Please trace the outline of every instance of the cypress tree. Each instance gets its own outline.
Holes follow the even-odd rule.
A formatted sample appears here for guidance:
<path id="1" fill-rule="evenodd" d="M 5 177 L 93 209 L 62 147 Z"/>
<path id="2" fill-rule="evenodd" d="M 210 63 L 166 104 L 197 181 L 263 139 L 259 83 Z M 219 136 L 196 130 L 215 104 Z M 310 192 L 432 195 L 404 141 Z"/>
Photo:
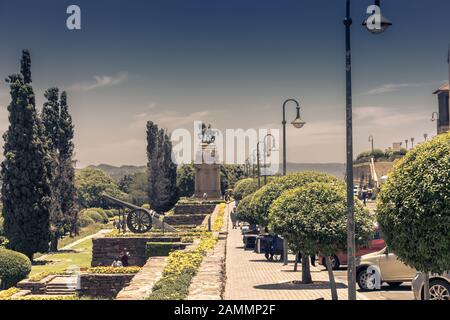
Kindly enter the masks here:
<path id="1" fill-rule="evenodd" d="M 42 111 L 41 117 L 44 130 L 43 133 L 43 138 L 46 142 L 47 152 L 49 156 L 47 163 L 47 168 L 48 178 L 50 182 L 52 194 L 50 208 L 50 220 L 51 242 L 50 250 L 54 252 L 57 251 L 58 241 L 61 236 L 64 232 L 63 228 L 65 223 L 63 214 L 61 210 L 60 202 L 59 181 L 60 180 L 59 173 L 58 149 L 59 139 L 59 119 L 60 115 L 59 104 L 59 92 L 58 88 L 50 88 L 43 94 L 47 100 L 44 104 Z"/>
<path id="2" fill-rule="evenodd" d="M 167 211 L 175 204 L 178 199 L 178 189 L 176 185 L 176 166 L 172 161 L 172 145 L 168 136 L 163 129 L 158 129 L 158 126 L 152 122 L 147 122 L 147 150 L 148 162 L 147 166 L 148 174 L 148 190 L 149 202 L 152 208 L 159 212 Z"/>
<path id="3" fill-rule="evenodd" d="M 62 91 L 60 99 L 59 135 L 58 145 L 59 155 L 59 183 L 58 187 L 60 194 L 60 207 L 65 218 L 66 228 L 71 234 L 78 234 L 78 225 L 77 223 L 78 217 L 77 194 L 75 184 L 75 171 L 73 158 L 74 148 L 73 140 L 74 134 L 74 127 L 72 123 L 72 118 L 69 112 L 67 102 L 67 95 L 65 91 Z"/>
<path id="4" fill-rule="evenodd" d="M 34 93 L 31 84 L 31 61 L 29 51 L 23 50 L 21 65 L 21 74 L 10 75 L 6 80 L 10 87 L 11 102 L 8 106 L 9 116 L 9 126 L 4 136 L 4 160 L 1 165 L 2 183 L 2 194 L 4 225 L 5 233 L 9 241 L 9 248 L 26 254 L 31 260 L 35 252 L 44 252 L 48 250 L 49 238 L 49 222 L 50 214 L 49 209 L 51 201 L 51 190 L 47 170 L 48 155 L 45 143 L 42 139 L 43 126 L 40 121 L 36 110 Z"/>

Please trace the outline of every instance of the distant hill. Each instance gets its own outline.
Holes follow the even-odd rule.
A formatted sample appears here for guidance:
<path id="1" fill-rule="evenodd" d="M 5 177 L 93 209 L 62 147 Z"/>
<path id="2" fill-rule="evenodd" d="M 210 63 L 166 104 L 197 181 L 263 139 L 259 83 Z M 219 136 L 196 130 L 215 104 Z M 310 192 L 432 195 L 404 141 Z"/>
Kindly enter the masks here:
<path id="1" fill-rule="evenodd" d="M 338 178 L 344 178 L 345 172 L 345 165 L 340 163 L 297 163 L 287 163 L 287 169 L 288 173 L 297 172 L 310 171 L 314 171 L 327 173 L 337 177 Z M 101 164 L 99 165 L 92 165 L 88 168 L 93 168 L 101 170 L 105 172 L 111 176 L 115 181 L 120 181 L 125 175 L 129 175 L 146 171 L 146 166 L 138 166 L 126 165 L 118 167 L 106 164 Z M 282 172 L 281 165 L 280 167 L 280 173 Z"/>
<path id="2" fill-rule="evenodd" d="M 310 171 L 322 172 L 330 174 L 338 178 L 344 179 L 345 175 L 345 164 L 339 163 L 287 163 L 287 173 L 297 172 Z M 282 168 L 280 165 L 280 173 L 282 172 Z"/>
<path id="3" fill-rule="evenodd" d="M 92 165 L 88 166 L 88 168 L 92 168 L 100 170 L 106 173 L 111 176 L 114 180 L 118 182 L 119 181 L 126 175 L 131 175 L 137 173 L 143 172 L 146 170 L 146 166 L 142 166 L 124 165 L 119 167 L 106 164 L 101 164 L 99 165 Z"/>

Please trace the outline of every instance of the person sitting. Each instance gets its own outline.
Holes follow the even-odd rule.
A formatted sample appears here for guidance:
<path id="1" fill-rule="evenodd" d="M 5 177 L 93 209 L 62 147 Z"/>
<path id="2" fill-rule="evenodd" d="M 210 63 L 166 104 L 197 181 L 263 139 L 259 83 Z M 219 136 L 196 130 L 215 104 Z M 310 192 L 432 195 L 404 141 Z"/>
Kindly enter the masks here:
<path id="1" fill-rule="evenodd" d="M 121 262 L 119 257 L 118 257 L 113 261 L 112 266 L 113 267 L 123 267 L 123 266 L 122 262 Z"/>
<path id="2" fill-rule="evenodd" d="M 128 267 L 129 265 L 129 253 L 125 247 L 120 254 L 119 257 L 120 262 L 121 262 L 123 267 Z"/>

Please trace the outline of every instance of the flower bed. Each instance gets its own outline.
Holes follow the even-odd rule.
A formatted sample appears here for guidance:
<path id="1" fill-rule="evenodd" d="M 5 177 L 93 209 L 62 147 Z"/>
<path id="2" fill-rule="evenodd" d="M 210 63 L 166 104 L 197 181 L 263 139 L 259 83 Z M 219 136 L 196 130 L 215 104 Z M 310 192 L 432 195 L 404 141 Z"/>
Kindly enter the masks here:
<path id="1" fill-rule="evenodd" d="M 94 274 L 134 274 L 138 273 L 141 269 L 141 267 L 132 266 L 130 267 L 92 267 L 87 269 L 85 273 Z"/>
<path id="2" fill-rule="evenodd" d="M 217 215 L 213 225 L 212 228 L 213 231 L 218 232 L 221 230 L 224 223 L 224 216 L 225 212 L 226 204 L 222 203 L 219 207 Z"/>
<path id="3" fill-rule="evenodd" d="M 20 291 L 20 289 L 13 287 L 6 290 L 0 291 L 0 300 L 10 300 L 12 296 Z"/>
<path id="4" fill-rule="evenodd" d="M 196 249 L 188 251 L 176 251 L 169 254 L 168 262 L 163 272 L 163 277 L 154 285 L 151 295 L 146 299 L 153 300 L 181 300 L 187 297 L 192 279 L 196 274 L 205 254 L 214 247 L 218 240 L 209 232 L 203 234 L 199 244 Z"/>

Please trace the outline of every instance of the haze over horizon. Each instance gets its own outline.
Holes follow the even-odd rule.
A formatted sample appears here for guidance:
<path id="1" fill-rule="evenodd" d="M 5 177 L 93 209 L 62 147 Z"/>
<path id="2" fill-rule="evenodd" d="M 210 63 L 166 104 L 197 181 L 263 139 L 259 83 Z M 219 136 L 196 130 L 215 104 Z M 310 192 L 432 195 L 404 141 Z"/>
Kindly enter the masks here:
<path id="1" fill-rule="evenodd" d="M 75 125 L 76 158 L 80 167 L 105 163 L 113 165 L 143 165 L 146 161 L 145 123 L 149 120 L 170 131 L 177 128 L 192 129 L 194 120 L 203 120 L 222 130 L 229 128 L 264 128 L 281 129 L 281 103 L 288 98 L 299 98 L 302 108 L 302 116 L 308 124 L 301 131 L 288 127 L 288 163 L 345 163 L 345 96 L 344 1 L 312 0 L 249 1 L 230 0 L 226 2 L 199 0 L 189 2 L 180 0 L 124 1 L 117 0 L 77 1 L 82 11 L 82 31 L 70 31 L 65 28 L 66 10 L 71 1 L 42 0 L 38 2 L 29 0 L 20 2 L 0 1 L 0 36 L 3 40 L 0 55 L 0 79 L 18 71 L 21 49 L 31 50 L 33 86 L 37 97 L 37 108 L 42 108 L 44 90 L 54 85 L 68 91 L 70 111 Z M 408 0 L 382 1 L 383 14 L 395 24 L 384 35 L 370 35 L 360 24 L 366 17 L 366 8 L 374 1 L 368 0 L 353 3 L 353 19 L 354 143 L 355 155 L 370 148 L 369 135 L 374 135 L 376 148 L 386 149 L 393 143 L 414 137 L 417 142 L 423 141 L 423 134 L 436 135 L 436 124 L 430 121 L 431 113 L 437 110 L 437 97 L 431 94 L 448 79 L 447 53 L 450 40 L 449 0 L 412 1 Z M 3 80 L 0 84 L 0 133 L 4 133 L 8 125 L 7 106 L 9 102 L 8 86 Z M 288 123 L 295 117 L 294 106 L 288 106 Z"/>

